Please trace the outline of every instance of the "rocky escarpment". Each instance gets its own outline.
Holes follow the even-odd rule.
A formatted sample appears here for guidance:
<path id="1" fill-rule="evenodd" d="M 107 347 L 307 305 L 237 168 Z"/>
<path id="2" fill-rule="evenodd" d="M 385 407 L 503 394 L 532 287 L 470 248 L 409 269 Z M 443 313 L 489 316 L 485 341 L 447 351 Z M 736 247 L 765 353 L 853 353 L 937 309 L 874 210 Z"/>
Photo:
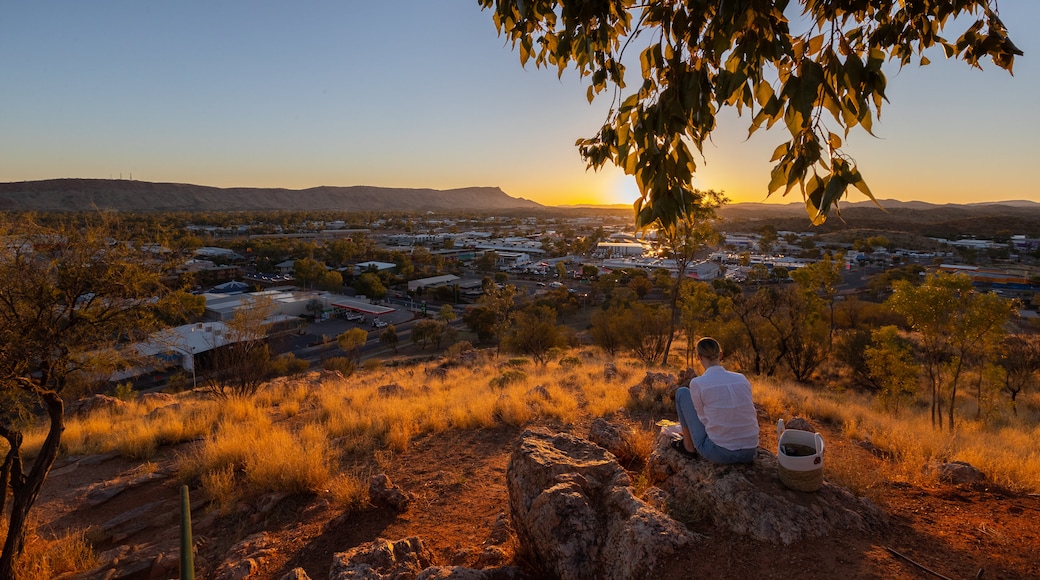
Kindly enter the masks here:
<path id="1" fill-rule="evenodd" d="M 164 211 L 228 211 L 333 210 L 337 211 L 486 210 L 543 207 L 535 202 L 510 196 L 497 187 L 471 187 L 446 190 L 395 188 L 364 186 L 336 187 L 326 186 L 297 190 L 281 188 L 220 188 L 178 183 L 156 183 L 140 181 L 93 179 L 55 179 L 40 181 L 0 183 L 0 210 L 29 211 L 88 211 L 97 209 L 141 212 Z"/>

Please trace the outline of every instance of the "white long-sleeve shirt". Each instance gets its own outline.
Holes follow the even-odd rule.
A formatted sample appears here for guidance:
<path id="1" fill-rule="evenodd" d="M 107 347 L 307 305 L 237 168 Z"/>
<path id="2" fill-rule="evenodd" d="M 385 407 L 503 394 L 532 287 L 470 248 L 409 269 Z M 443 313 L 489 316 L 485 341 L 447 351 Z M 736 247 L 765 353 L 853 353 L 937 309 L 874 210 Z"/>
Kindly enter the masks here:
<path id="1" fill-rule="evenodd" d="M 759 428 L 756 411 L 753 404 L 750 383 L 742 374 L 725 370 L 722 366 L 716 365 L 707 368 L 701 376 L 693 378 L 690 382 L 690 391 L 698 417 L 704 425 L 708 436 L 715 444 L 730 450 L 757 448 L 759 440 Z"/>

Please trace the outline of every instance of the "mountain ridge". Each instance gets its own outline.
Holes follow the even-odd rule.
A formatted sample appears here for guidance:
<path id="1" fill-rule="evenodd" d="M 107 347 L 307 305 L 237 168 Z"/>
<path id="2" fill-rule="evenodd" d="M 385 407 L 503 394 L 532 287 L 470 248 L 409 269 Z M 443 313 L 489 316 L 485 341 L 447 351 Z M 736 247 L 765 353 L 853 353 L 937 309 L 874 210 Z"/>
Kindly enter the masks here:
<path id="1" fill-rule="evenodd" d="M 340 211 L 496 209 L 543 208 L 537 202 L 510 196 L 498 187 L 469 187 L 444 190 L 425 188 L 393 188 L 370 186 L 320 186 L 306 189 L 234 187 L 224 188 L 187 184 L 124 180 L 64 178 L 60 179 L 0 183 L 0 210 L 27 211 L 82 211 L 95 209 L 125 211 L 217 211 L 336 210 Z"/>

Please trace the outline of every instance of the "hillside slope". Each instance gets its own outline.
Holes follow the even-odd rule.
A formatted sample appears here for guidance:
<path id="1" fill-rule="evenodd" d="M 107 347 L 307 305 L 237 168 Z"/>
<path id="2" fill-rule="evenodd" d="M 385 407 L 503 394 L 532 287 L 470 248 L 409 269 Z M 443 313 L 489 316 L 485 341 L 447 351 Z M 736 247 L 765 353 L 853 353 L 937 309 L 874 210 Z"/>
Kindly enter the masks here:
<path id="1" fill-rule="evenodd" d="M 538 203 L 510 196 L 497 187 L 471 187 L 447 190 L 390 188 L 363 186 L 340 187 L 324 186 L 300 190 L 277 188 L 222 188 L 185 184 L 103 179 L 57 179 L 40 181 L 0 183 L 0 210 L 31 211 L 81 211 L 99 209 L 136 212 L 149 211 L 238 211 L 317 210 L 360 211 L 396 210 L 487 210 L 543 207 Z"/>

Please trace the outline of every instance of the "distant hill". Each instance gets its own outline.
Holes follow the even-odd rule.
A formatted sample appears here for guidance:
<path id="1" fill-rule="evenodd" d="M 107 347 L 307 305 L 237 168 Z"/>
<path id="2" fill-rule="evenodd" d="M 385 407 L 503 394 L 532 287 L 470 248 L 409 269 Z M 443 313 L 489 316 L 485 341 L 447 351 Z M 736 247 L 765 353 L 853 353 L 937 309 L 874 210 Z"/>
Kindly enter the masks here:
<path id="1" fill-rule="evenodd" d="M 816 227 L 810 226 L 803 203 L 780 204 L 742 203 L 723 207 L 719 212 L 727 224 L 723 227 L 728 231 L 758 231 L 767 222 L 778 230 L 810 231 L 822 234 L 853 230 L 893 231 L 908 232 L 931 237 L 954 238 L 962 236 L 990 237 L 1001 231 L 1017 234 L 1035 235 L 1040 229 L 1040 203 L 1024 200 L 973 203 L 969 204 L 935 204 L 917 201 L 879 200 L 881 208 L 869 201 L 841 204 L 841 218 L 832 213 L 823 225 Z"/>
<path id="2" fill-rule="evenodd" d="M 390 210 L 493 210 L 545 207 L 533 201 L 509 196 L 498 187 L 472 187 L 448 190 L 389 188 L 366 186 L 335 187 L 325 186 L 299 190 L 276 188 L 220 188 L 186 184 L 104 179 L 55 179 L 51 180 L 0 183 L 0 210 L 33 211 L 80 211 L 98 209 L 138 212 L 161 211 L 247 211 L 314 210 L 363 211 Z"/>

